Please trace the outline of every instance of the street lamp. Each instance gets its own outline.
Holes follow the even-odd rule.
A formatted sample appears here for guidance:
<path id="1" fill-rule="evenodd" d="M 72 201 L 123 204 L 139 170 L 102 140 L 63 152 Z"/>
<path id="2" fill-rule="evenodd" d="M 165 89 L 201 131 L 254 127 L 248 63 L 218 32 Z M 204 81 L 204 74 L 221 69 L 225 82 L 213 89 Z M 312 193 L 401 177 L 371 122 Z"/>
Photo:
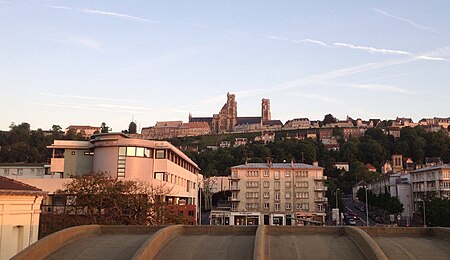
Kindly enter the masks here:
<path id="1" fill-rule="evenodd" d="M 336 205 L 338 215 L 336 219 L 336 225 L 339 225 L 340 221 L 340 214 L 338 202 L 338 196 L 340 189 L 338 188 L 335 191 L 336 203 L 335 207 Z"/>
<path id="2" fill-rule="evenodd" d="M 363 186 L 363 187 L 365 190 L 365 195 L 366 211 L 366 226 L 369 226 L 369 221 L 368 206 L 368 199 L 367 190 L 367 186 Z"/>
<path id="3" fill-rule="evenodd" d="M 426 210 L 425 201 L 424 199 L 422 200 L 423 204 L 423 223 L 424 221 L 423 226 L 426 227 Z"/>

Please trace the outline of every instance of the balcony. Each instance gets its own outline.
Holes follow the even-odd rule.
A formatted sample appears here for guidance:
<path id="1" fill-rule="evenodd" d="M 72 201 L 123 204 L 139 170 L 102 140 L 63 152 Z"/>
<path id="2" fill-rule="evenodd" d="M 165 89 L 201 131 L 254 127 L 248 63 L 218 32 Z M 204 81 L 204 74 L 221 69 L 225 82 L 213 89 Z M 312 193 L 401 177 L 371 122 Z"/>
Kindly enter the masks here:
<path id="1" fill-rule="evenodd" d="M 228 197 L 228 201 L 231 202 L 239 202 L 240 200 L 238 198 Z"/>
<path id="2" fill-rule="evenodd" d="M 314 179 L 316 181 L 323 181 L 327 180 L 327 176 L 315 176 Z"/>
<path id="3" fill-rule="evenodd" d="M 230 188 L 231 191 L 240 191 L 240 190 L 238 186 L 233 186 L 233 184 Z"/>
<path id="4" fill-rule="evenodd" d="M 316 191 L 327 191 L 327 187 L 323 186 L 317 186 L 313 189 Z"/>
<path id="5" fill-rule="evenodd" d="M 313 200 L 315 200 L 315 202 L 320 202 L 321 203 L 329 201 L 328 200 L 328 198 L 324 197 L 317 197 Z"/>

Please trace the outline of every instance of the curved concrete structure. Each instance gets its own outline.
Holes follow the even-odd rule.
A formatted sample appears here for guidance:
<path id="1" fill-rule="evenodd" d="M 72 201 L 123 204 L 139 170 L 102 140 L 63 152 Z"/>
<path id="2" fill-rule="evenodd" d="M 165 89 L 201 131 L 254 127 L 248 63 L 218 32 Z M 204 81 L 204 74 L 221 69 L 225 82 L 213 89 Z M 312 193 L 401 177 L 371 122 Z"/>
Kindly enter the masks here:
<path id="1" fill-rule="evenodd" d="M 70 228 L 53 234 L 37 242 L 17 255 L 13 259 L 155 259 L 255 259 L 406 259 L 450 259 L 450 229 L 444 228 L 393 228 L 371 227 L 367 228 L 345 227 L 330 227 L 308 226 L 303 227 L 287 226 L 184 226 L 178 225 L 165 227 L 155 226 L 102 226 L 91 225 Z"/>

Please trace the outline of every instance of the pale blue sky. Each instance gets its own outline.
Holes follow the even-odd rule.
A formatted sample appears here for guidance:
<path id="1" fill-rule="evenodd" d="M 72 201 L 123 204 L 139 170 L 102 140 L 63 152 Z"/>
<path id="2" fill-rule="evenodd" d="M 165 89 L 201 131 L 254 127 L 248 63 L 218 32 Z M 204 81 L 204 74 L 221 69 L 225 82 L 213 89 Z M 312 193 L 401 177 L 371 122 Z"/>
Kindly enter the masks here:
<path id="1" fill-rule="evenodd" d="M 7 129 L 11 122 L 29 122 L 32 128 L 48 129 L 55 123 L 64 128 L 71 124 L 99 125 L 104 121 L 116 131 L 126 129 L 133 116 L 140 127 L 155 125 L 155 121 L 176 120 L 187 121 L 189 111 L 195 116 L 211 116 L 219 111 L 225 101 L 227 92 L 236 93 L 239 116 L 259 116 L 261 98 L 271 99 L 272 117 L 284 121 L 298 117 L 322 119 L 328 112 L 343 120 L 348 114 L 354 118 L 394 118 L 398 116 L 412 117 L 416 121 L 424 117 L 450 117 L 450 0 L 363 1 L 359 0 L 332 1 L 111 1 L 0 0 L 0 129 Z"/>

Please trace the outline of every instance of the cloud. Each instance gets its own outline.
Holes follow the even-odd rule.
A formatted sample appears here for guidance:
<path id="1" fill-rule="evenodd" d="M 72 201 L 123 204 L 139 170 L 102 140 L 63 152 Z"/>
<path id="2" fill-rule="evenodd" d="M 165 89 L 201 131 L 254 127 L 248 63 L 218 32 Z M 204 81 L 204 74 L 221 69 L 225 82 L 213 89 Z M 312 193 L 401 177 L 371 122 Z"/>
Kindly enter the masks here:
<path id="1" fill-rule="evenodd" d="M 348 84 L 349 87 L 355 88 L 368 90 L 388 92 L 392 92 L 407 93 L 411 94 L 414 92 L 412 92 L 400 87 L 390 85 L 378 84 Z"/>
<path id="2" fill-rule="evenodd" d="M 309 43 L 313 43 L 321 46 L 328 47 L 333 47 L 321 41 L 310 39 L 304 39 L 302 40 L 294 41 L 294 43 L 304 42 Z"/>
<path id="3" fill-rule="evenodd" d="M 105 97 L 94 97 L 90 96 L 70 95 L 65 95 L 49 93 L 39 93 L 39 95 L 46 96 L 62 98 L 75 99 L 82 99 L 96 101 L 101 101 L 120 102 L 124 102 L 141 103 L 145 103 L 136 100 L 118 99 L 111 98 Z"/>
<path id="4" fill-rule="evenodd" d="M 79 12 L 83 13 L 100 15 L 113 17 L 125 20 L 138 22 L 155 23 L 160 23 L 157 21 L 151 20 L 144 18 L 139 17 L 120 13 L 105 11 L 92 9 L 82 8 L 84 9 L 73 8 L 62 6 L 47 6 L 48 8 L 66 10 Z"/>
<path id="5" fill-rule="evenodd" d="M 399 55 L 412 55 L 412 53 L 405 51 L 397 50 L 383 49 L 379 49 L 372 47 L 360 46 L 356 46 L 352 44 L 344 43 L 335 43 L 332 45 L 339 47 L 343 47 L 353 49 L 361 50 L 366 51 L 370 53 L 392 54 Z"/>
<path id="6" fill-rule="evenodd" d="M 374 54 L 374 53 L 394 55 L 399 55 L 410 56 L 415 58 L 419 60 L 442 61 L 448 61 L 450 60 L 440 57 L 433 57 L 429 55 L 427 55 L 415 54 L 407 51 L 399 50 L 395 50 L 380 48 L 382 49 L 368 46 L 357 46 L 352 44 L 346 43 L 333 43 L 334 46 L 347 48 L 365 51 Z"/>
<path id="7" fill-rule="evenodd" d="M 429 27 L 416 23 L 409 19 L 398 16 L 393 15 L 387 12 L 377 8 L 373 8 L 374 11 L 385 16 L 401 21 L 407 23 L 412 26 L 419 29 L 430 31 L 437 34 L 441 34 L 442 33 L 438 31 L 430 27 Z"/>
<path id="8" fill-rule="evenodd" d="M 95 50 L 99 50 L 100 48 L 100 43 L 97 41 L 87 37 L 83 36 L 79 36 L 75 37 L 71 37 L 69 40 L 74 43 L 81 46 Z"/>

